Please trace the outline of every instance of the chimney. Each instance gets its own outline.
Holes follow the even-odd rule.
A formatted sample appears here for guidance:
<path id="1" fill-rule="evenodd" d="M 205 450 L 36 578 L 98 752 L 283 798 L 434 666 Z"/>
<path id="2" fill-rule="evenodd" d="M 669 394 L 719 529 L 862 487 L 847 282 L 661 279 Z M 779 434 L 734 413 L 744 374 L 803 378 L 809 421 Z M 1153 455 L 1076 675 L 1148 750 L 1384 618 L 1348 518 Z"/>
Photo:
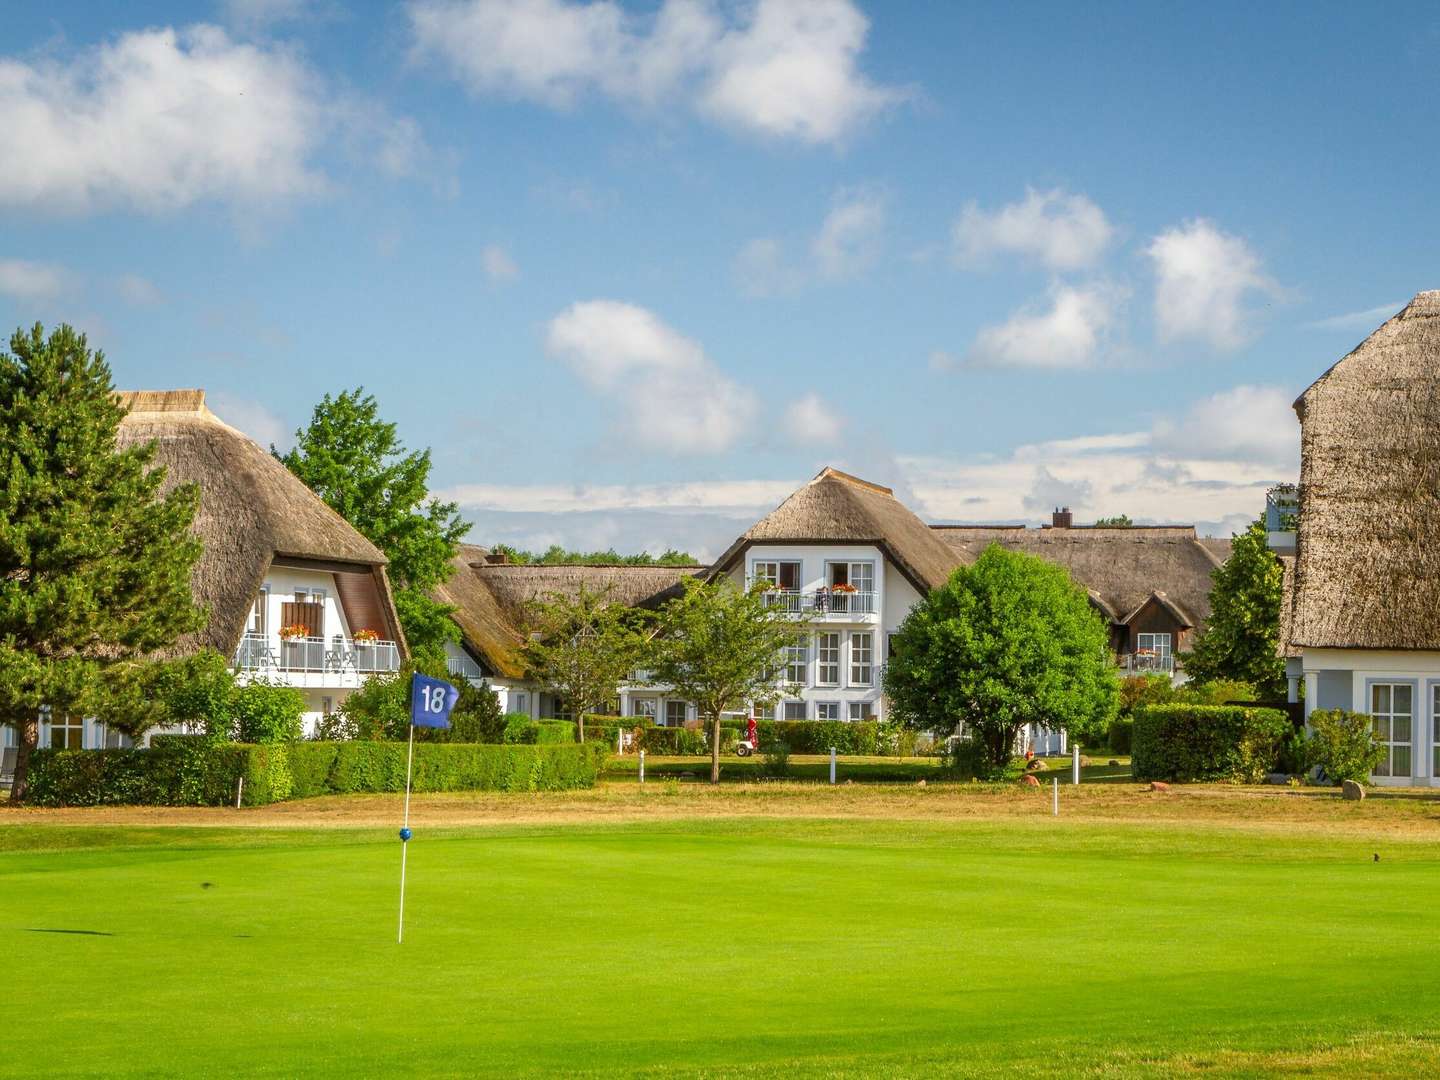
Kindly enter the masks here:
<path id="1" fill-rule="evenodd" d="M 1070 507 L 1066 506 L 1067 507 L 1055 509 L 1052 515 L 1052 527 L 1058 529 L 1062 528 L 1067 529 L 1072 527 L 1073 517 Z"/>
<path id="2" fill-rule="evenodd" d="M 487 552 L 484 558 L 485 563 L 489 565 L 507 565 L 510 561 L 507 553 L 503 552 Z"/>

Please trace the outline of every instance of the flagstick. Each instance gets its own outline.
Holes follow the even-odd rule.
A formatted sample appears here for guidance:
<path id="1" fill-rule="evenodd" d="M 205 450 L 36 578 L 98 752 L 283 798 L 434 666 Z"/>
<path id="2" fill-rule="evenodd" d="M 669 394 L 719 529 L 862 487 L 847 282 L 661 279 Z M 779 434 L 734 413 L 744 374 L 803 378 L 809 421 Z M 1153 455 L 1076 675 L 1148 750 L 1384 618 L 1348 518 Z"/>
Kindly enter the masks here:
<path id="1" fill-rule="evenodd" d="M 403 943 L 403 928 L 406 868 L 410 832 L 408 826 L 408 818 L 411 783 L 411 773 L 413 760 L 414 724 L 408 726 L 409 733 L 407 757 L 407 767 L 404 809 L 404 819 L 401 832 L 402 846 L 402 860 L 400 882 L 399 919 L 397 937 L 397 944 Z"/>

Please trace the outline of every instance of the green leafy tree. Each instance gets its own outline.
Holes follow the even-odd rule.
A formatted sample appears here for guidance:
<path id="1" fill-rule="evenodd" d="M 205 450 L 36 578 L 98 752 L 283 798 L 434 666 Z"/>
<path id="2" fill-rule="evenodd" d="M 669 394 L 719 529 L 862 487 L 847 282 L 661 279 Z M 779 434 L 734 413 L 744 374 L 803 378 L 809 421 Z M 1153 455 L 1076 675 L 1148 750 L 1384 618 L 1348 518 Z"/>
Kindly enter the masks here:
<path id="1" fill-rule="evenodd" d="M 1131 518 L 1125 514 L 1121 514 L 1115 516 L 1099 518 L 1094 522 L 1094 526 L 1098 528 L 1131 528 L 1134 524 Z"/>
<path id="2" fill-rule="evenodd" d="M 1283 596 L 1283 571 L 1280 561 L 1268 547 L 1264 520 L 1258 520 L 1233 539 L 1230 558 L 1212 572 L 1211 613 L 1202 632 L 1197 637 L 1192 652 L 1181 658 L 1186 672 L 1198 683 L 1226 679 L 1250 683 L 1263 700 L 1283 700 L 1287 690 L 1284 659 L 1278 652 L 1280 613 Z"/>
<path id="3" fill-rule="evenodd" d="M 25 798 L 29 757 L 38 740 L 38 714 L 43 705 L 62 713 L 103 715 L 107 697 L 118 683 L 104 674 L 120 665 L 129 665 L 203 625 L 206 613 L 193 603 L 189 577 L 202 548 L 190 529 L 199 504 L 199 489 L 187 484 L 162 495 L 163 470 L 152 467 L 154 444 L 117 449 L 116 439 L 123 415 L 103 353 L 91 352 L 84 336 L 63 325 L 47 337 L 38 323 L 29 333 L 17 331 L 0 357 L 0 722 L 21 734 L 11 801 Z"/>
<path id="4" fill-rule="evenodd" d="M 339 712 L 322 721 L 316 737 L 332 739 L 406 740 L 411 717 L 410 688 L 414 672 L 448 680 L 444 654 L 431 650 L 412 657 L 397 673 L 371 676 L 341 704 Z M 417 742 L 501 743 L 503 739 L 506 721 L 497 696 L 488 685 L 476 687 L 462 680 L 458 685 L 459 696 L 451 713 L 449 729 L 417 728 L 414 736 Z"/>
<path id="5" fill-rule="evenodd" d="M 620 684 L 630 678 L 647 653 L 646 638 L 639 623 L 640 613 L 612 601 L 607 590 L 591 590 L 582 584 L 574 596 L 552 593 L 530 606 L 531 637 L 519 651 L 529 677 L 564 700 L 576 719 L 579 741 L 585 738 L 584 718 L 618 698 Z"/>
<path id="6" fill-rule="evenodd" d="M 453 573 L 451 561 L 470 525 L 460 519 L 457 505 L 429 498 L 428 487 L 431 459 L 429 450 L 408 452 L 398 439 L 395 424 L 381 420 L 377 400 L 361 388 L 326 397 L 315 408 L 309 425 L 296 433 L 296 445 L 287 453 L 276 457 L 386 555 L 400 620 L 411 648 L 439 647 L 460 637 L 449 615 L 452 609 L 433 599 L 430 592 Z"/>
<path id="7" fill-rule="evenodd" d="M 558 545 L 553 545 L 542 553 L 514 548 L 504 544 L 496 544 L 491 549 L 492 553 L 504 555 L 510 563 L 525 565 L 615 565 L 638 566 L 698 566 L 697 560 L 688 553 L 669 549 L 658 557 L 645 552 L 622 556 L 612 548 L 604 551 L 589 552 L 573 551 Z"/>
<path id="8" fill-rule="evenodd" d="M 1029 555 L 1007 551 L 992 545 L 971 566 L 958 568 L 948 581 L 917 604 L 898 629 L 883 681 L 897 718 L 910 727 L 947 735 L 959 725 L 983 750 L 991 772 L 1002 772 L 1012 756 L 1015 739 L 1024 724 L 1038 723 L 1082 739 L 1102 734 L 1116 709 L 1119 682 L 1105 625 L 1091 607 L 1084 589 L 1074 583 L 1065 569 Z"/>
<path id="9" fill-rule="evenodd" d="M 756 705 L 773 704 L 783 692 L 778 674 L 783 668 L 783 653 L 795 634 L 795 624 L 765 598 L 763 581 L 750 590 L 742 590 L 726 577 L 709 582 L 687 577 L 682 594 L 669 602 L 661 611 L 657 633 L 652 644 L 652 666 L 656 682 L 673 687 L 677 695 L 694 703 L 701 718 L 711 726 L 711 783 L 720 782 L 720 716 Z"/>

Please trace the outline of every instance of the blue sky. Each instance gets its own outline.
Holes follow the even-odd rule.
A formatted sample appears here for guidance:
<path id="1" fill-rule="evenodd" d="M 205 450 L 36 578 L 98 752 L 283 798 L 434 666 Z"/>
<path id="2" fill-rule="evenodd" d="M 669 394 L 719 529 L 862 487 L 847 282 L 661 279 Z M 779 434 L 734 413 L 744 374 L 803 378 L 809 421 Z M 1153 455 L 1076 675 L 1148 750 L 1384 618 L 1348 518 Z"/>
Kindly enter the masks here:
<path id="1" fill-rule="evenodd" d="M 1423 134 L 1440 86 L 1440 17 L 1430 5 L 1392 5 L 1383 21 L 1353 5 L 997 6 L 854 4 L 846 0 L 673 1 L 630 6 L 550 0 L 425 0 L 393 5 L 294 0 L 98 5 L 58 1 L 9 12 L 0 46 L 0 118 L 16 161 L 0 168 L 0 322 L 72 321 L 106 351 L 121 387 L 204 386 L 217 413 L 262 440 L 283 442 L 324 392 L 365 384 L 412 445 L 433 447 L 435 487 L 461 501 L 477 542 L 688 549 L 707 556 L 828 462 L 890 484 L 931 521 L 1039 521 L 1063 501 L 1083 520 L 1118 512 L 1224 534 L 1258 512 L 1266 484 L 1295 475 L 1298 431 L 1288 402 L 1418 290 L 1436 286 L 1438 145 Z"/>

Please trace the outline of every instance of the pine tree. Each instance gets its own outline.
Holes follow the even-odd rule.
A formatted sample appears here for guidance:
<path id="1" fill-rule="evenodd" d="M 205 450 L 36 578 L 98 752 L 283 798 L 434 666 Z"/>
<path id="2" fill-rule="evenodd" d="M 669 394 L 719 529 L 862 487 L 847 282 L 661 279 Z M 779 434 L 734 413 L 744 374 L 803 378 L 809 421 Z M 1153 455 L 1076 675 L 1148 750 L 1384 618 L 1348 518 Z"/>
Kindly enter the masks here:
<path id="1" fill-rule="evenodd" d="M 460 636 L 448 615 L 452 609 L 432 599 L 431 591 L 450 576 L 457 546 L 470 527 L 459 516 L 457 505 L 428 498 L 428 481 L 431 465 L 430 450 L 408 452 L 397 436 L 396 425 L 380 419 L 378 402 L 361 387 L 332 397 L 327 394 L 313 412 L 309 425 L 296 433 L 296 447 L 277 457 L 300 479 L 386 555 L 399 616 L 412 651 L 438 648 Z"/>
<path id="2" fill-rule="evenodd" d="M 1185 671 L 1198 682 L 1227 679 L 1250 683 L 1263 700 L 1284 700 L 1287 688 L 1284 659 L 1278 653 L 1280 609 L 1283 593 L 1283 571 L 1280 561 L 1270 549 L 1263 518 L 1233 538 L 1230 558 L 1212 573 L 1211 613 L 1190 654 L 1182 657 Z"/>
<path id="3" fill-rule="evenodd" d="M 199 490 L 191 484 L 161 495 L 164 470 L 152 467 L 154 444 L 118 449 L 115 441 L 124 412 L 114 396 L 110 371 L 101 352 L 91 353 L 84 336 L 63 325 L 47 338 L 38 323 L 28 334 L 18 330 L 0 359 L 0 723 L 21 733 L 11 801 L 24 800 L 29 756 L 37 743 L 40 711 L 103 716 L 108 689 L 124 682 L 117 674 L 204 623 L 205 613 L 194 605 L 189 577 L 202 548 L 190 529 L 199 503 Z"/>

